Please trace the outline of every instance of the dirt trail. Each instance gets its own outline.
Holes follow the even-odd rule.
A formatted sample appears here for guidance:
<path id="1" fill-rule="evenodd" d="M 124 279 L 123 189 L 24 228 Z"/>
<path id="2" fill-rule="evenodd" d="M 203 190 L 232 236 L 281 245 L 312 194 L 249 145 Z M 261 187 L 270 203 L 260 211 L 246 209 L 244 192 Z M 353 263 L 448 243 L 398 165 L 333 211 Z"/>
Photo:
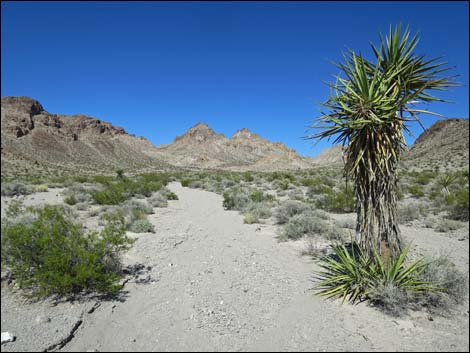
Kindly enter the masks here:
<path id="1" fill-rule="evenodd" d="M 182 187 L 175 182 L 169 186 L 179 197 L 179 201 L 171 201 L 168 209 L 156 209 L 156 214 L 149 216 L 156 229 L 156 234 L 140 234 L 126 261 L 130 264 L 139 263 L 151 270 L 125 285 L 126 297 L 122 302 L 105 302 L 91 315 L 87 316 L 73 339 L 62 349 L 68 351 L 186 351 L 288 350 L 293 351 L 432 350 L 468 351 L 468 313 L 462 313 L 460 325 L 442 318 L 439 323 L 419 317 L 403 320 L 394 320 L 364 305 L 354 307 L 326 301 L 313 295 L 311 278 L 314 265 L 310 260 L 303 258 L 287 243 L 278 243 L 271 233 L 262 231 L 259 225 L 245 225 L 239 213 L 223 210 L 221 196 L 212 193 Z"/>
<path id="2" fill-rule="evenodd" d="M 52 305 L 48 301 L 25 305 L 21 304 L 21 299 L 2 286 L 2 331 L 9 330 L 18 336 L 17 341 L 2 346 L 2 351 L 27 351 L 48 350 L 79 351 L 368 351 L 469 351 L 468 305 L 457 308 L 450 318 L 436 317 L 431 321 L 426 313 L 415 313 L 403 319 L 393 319 L 363 304 L 355 306 L 321 299 L 312 293 L 312 274 L 316 265 L 308 257 L 301 257 L 294 242 L 279 243 L 275 238 L 275 227 L 268 225 L 248 225 L 243 223 L 243 217 L 234 211 L 225 211 L 222 206 L 222 196 L 213 193 L 181 187 L 180 183 L 173 183 L 168 186 L 178 195 L 179 200 L 170 202 L 168 208 L 155 208 L 149 218 L 155 227 L 156 233 L 133 234 L 137 241 L 125 257 L 125 265 L 136 266 L 135 276 L 126 283 L 121 300 L 99 302 L 63 303 Z M 409 227 L 404 227 L 404 235 L 415 240 L 415 244 L 425 253 L 450 252 L 454 261 L 468 267 L 468 238 L 464 241 L 447 238 L 430 231 L 423 233 Z M 55 193 L 45 200 L 46 194 L 32 198 L 31 202 L 53 201 L 61 198 Z"/>

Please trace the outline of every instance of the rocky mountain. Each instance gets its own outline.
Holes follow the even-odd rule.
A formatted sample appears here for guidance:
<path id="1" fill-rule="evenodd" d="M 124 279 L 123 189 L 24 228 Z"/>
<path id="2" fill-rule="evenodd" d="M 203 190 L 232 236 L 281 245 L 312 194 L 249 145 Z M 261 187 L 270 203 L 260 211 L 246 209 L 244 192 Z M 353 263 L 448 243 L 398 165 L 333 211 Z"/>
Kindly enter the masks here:
<path id="1" fill-rule="evenodd" d="M 173 143 L 156 147 L 145 138 L 131 135 L 121 128 L 99 119 L 83 115 L 65 115 L 48 113 L 38 101 L 27 97 L 2 97 L 1 102 L 1 157 L 2 175 L 32 174 L 45 171 L 51 174 L 70 172 L 91 173 L 107 171 L 114 171 L 119 168 L 135 171 L 166 170 L 176 167 L 189 168 L 206 168 L 236 170 L 274 170 L 311 168 L 313 162 L 311 158 L 299 156 L 293 149 L 289 149 L 282 142 L 271 142 L 246 129 L 240 129 L 230 138 L 215 132 L 205 124 L 198 123 L 181 136 L 176 137 Z"/>
<path id="2" fill-rule="evenodd" d="M 421 168 L 433 168 L 438 167 L 442 169 L 460 169 L 469 167 L 469 119 L 446 119 L 444 120 L 439 120 L 427 129 L 417 138 L 415 142 L 404 154 L 404 163 L 405 167 L 410 168 L 414 167 Z"/>
<path id="3" fill-rule="evenodd" d="M 46 111 L 38 101 L 27 97 L 3 97 L 1 101 L 1 163 L 2 175 L 30 174 L 37 170 L 42 172 L 47 170 L 51 173 L 79 171 L 83 173 L 112 170 L 119 168 L 130 170 L 138 170 L 148 168 L 164 169 L 171 167 L 158 158 L 155 146 L 143 137 L 137 137 L 127 134 L 124 129 L 98 119 L 82 115 L 74 115 L 70 116 L 50 113 Z"/>
<path id="4" fill-rule="evenodd" d="M 312 159 L 299 156 L 293 149 L 289 149 L 282 142 L 271 142 L 245 128 L 238 130 L 230 139 L 221 134 L 217 133 L 204 123 L 198 123 L 187 131 L 184 135 L 176 137 L 173 143 L 158 147 L 159 154 L 163 160 L 179 167 L 213 168 L 235 170 L 268 170 L 291 169 L 302 169 L 312 167 Z"/>

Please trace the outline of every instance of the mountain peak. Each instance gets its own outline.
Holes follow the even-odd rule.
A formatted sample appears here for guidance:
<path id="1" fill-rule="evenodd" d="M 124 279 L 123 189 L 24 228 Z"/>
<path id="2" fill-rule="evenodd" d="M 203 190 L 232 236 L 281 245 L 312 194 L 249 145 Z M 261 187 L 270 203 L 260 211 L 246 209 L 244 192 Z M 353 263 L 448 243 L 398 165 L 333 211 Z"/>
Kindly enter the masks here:
<path id="1" fill-rule="evenodd" d="M 23 96 L 9 96 L 1 98 L 1 104 L 2 108 L 11 109 L 27 114 L 31 117 L 45 111 L 44 110 L 43 106 L 36 100 L 29 97 Z"/>
<path id="2" fill-rule="evenodd" d="M 188 129 L 186 133 L 182 135 L 175 138 L 174 142 L 180 141 L 193 142 L 203 142 L 208 140 L 221 139 L 226 137 L 222 134 L 217 133 L 205 123 L 200 122 Z"/>

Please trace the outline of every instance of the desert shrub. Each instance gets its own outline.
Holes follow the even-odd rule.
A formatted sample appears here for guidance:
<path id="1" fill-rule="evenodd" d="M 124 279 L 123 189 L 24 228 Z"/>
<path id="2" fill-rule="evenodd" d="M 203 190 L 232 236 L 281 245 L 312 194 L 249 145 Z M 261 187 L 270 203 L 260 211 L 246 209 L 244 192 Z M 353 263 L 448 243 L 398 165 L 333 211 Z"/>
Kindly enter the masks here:
<path id="1" fill-rule="evenodd" d="M 427 185 L 436 175 L 436 173 L 434 172 L 423 172 L 415 176 L 414 181 L 415 179 L 415 182 L 421 185 Z"/>
<path id="2" fill-rule="evenodd" d="M 122 169 L 117 169 L 116 172 L 116 177 L 119 179 L 124 179 L 125 175 L 124 177 L 124 170 Z"/>
<path id="3" fill-rule="evenodd" d="M 314 257 L 319 257 L 326 254 L 327 250 L 325 247 L 320 247 L 319 243 L 319 239 L 317 237 L 307 236 L 305 238 L 304 236 L 305 248 L 301 251 L 301 255 L 304 255 Z"/>
<path id="4" fill-rule="evenodd" d="M 2 242 L 1 246 L 2 261 L 12 272 L 20 287 L 30 289 L 40 296 L 46 295 L 71 296 L 84 291 L 88 292 L 92 291 L 115 294 L 120 288 L 118 282 L 120 278 L 120 253 L 129 248 L 132 242 L 125 234 L 125 229 L 122 217 L 117 214 L 111 215 L 107 218 L 108 223 L 101 233 L 93 232 L 85 234 L 79 225 L 73 223 L 64 215 L 59 207 L 53 206 L 46 206 L 35 211 L 38 217 L 32 224 L 8 224 L 2 225 Z"/>
<path id="5" fill-rule="evenodd" d="M 246 208 L 246 212 L 250 213 L 254 218 L 257 222 L 260 219 L 266 219 L 272 216 L 271 205 L 266 202 L 256 202 L 258 203 L 253 203 L 249 204 Z"/>
<path id="6" fill-rule="evenodd" d="M 182 179 L 181 181 L 181 185 L 184 187 L 188 187 L 191 182 L 191 180 L 187 179 Z"/>
<path id="7" fill-rule="evenodd" d="M 468 186 L 467 188 L 463 188 L 456 192 L 455 197 L 452 201 L 448 209 L 449 217 L 455 220 L 468 221 L 469 219 L 469 191 Z"/>
<path id="8" fill-rule="evenodd" d="M 425 195 L 425 194 L 422 187 L 418 185 L 409 185 L 407 188 L 407 192 L 413 196 L 411 197 L 417 198 L 424 197 Z"/>
<path id="9" fill-rule="evenodd" d="M 326 193 L 321 195 L 315 199 L 314 203 L 317 208 L 323 209 L 329 212 L 333 212 L 344 213 L 353 212 L 355 207 L 355 196 L 352 187 L 342 187 L 336 191 L 332 190 Z"/>
<path id="10" fill-rule="evenodd" d="M 168 192 L 170 193 L 166 193 L 166 196 L 168 200 L 178 200 L 178 196 L 173 192 Z"/>
<path id="11" fill-rule="evenodd" d="M 100 191 L 96 191 L 92 193 L 93 200 L 98 204 L 103 205 L 114 205 L 122 203 L 126 198 L 123 193 L 122 189 L 116 186 L 110 186 L 105 189 Z"/>
<path id="12" fill-rule="evenodd" d="M 310 212 L 306 212 L 292 216 L 282 229 L 281 237 L 289 239 L 299 239 L 305 236 L 310 236 L 319 235 L 329 239 L 339 239 L 342 235 L 342 230 L 339 229 L 332 226 L 317 216 Z"/>
<path id="13" fill-rule="evenodd" d="M 64 200 L 65 203 L 69 205 L 74 205 L 78 203 L 78 201 L 75 196 L 76 195 L 71 195 L 67 197 Z"/>
<path id="14" fill-rule="evenodd" d="M 428 260 L 428 265 L 420 276 L 422 281 L 432 283 L 443 290 L 437 291 L 423 292 L 413 298 L 414 303 L 420 307 L 424 307 L 433 313 L 444 314 L 450 309 L 452 305 L 463 303 L 468 293 L 468 282 L 466 274 L 458 270 L 456 266 L 447 258 L 442 256 L 435 259 Z"/>
<path id="15" fill-rule="evenodd" d="M 158 192 L 154 194 L 153 194 L 151 198 L 149 200 L 150 204 L 154 207 L 166 207 L 168 206 L 168 202 L 166 197 L 159 192 Z"/>
<path id="16" fill-rule="evenodd" d="M 344 219 L 340 220 L 336 220 L 335 223 L 338 227 L 342 228 L 351 229 L 355 229 L 356 227 L 356 221 L 351 219 Z"/>
<path id="17" fill-rule="evenodd" d="M 445 219 L 441 219 L 437 224 L 434 229 L 439 232 L 448 232 L 462 228 L 464 224 L 463 222 L 453 220 Z"/>
<path id="18" fill-rule="evenodd" d="M 249 182 L 253 182 L 254 180 L 254 179 L 253 175 L 249 172 L 245 172 L 243 175 L 243 177 L 244 181 Z"/>
<path id="19" fill-rule="evenodd" d="M 274 216 L 277 224 L 282 224 L 287 223 L 289 219 L 295 215 L 306 211 L 311 208 L 307 205 L 298 201 L 286 200 L 279 205 L 274 212 Z"/>
<path id="20" fill-rule="evenodd" d="M 82 211 L 86 211 L 88 209 L 89 205 L 86 203 L 80 202 L 82 203 L 77 203 L 76 205 L 76 209 Z"/>
<path id="21" fill-rule="evenodd" d="M 280 179 L 275 179 L 273 183 L 272 182 L 272 187 L 275 189 L 282 190 L 286 190 L 289 188 L 290 184 L 289 180 L 283 180 L 285 179 L 279 180 Z"/>
<path id="22" fill-rule="evenodd" d="M 371 288 L 368 293 L 368 297 L 371 303 L 380 310 L 389 315 L 397 317 L 397 316 L 401 316 L 407 312 L 411 299 L 407 291 L 394 284 L 394 283 L 387 282 L 385 283 L 380 283 L 376 286 Z"/>
<path id="23" fill-rule="evenodd" d="M 38 184 L 40 185 L 35 185 L 34 188 L 34 192 L 47 192 L 48 190 L 48 185 L 46 184 Z"/>
<path id="24" fill-rule="evenodd" d="M 25 208 L 24 203 L 20 200 L 11 200 L 4 212 L 3 212 L 1 221 L 2 227 L 6 224 L 12 225 L 21 224 L 26 224 L 30 225 L 37 219 L 37 215 L 32 207 Z"/>
<path id="25" fill-rule="evenodd" d="M 221 182 L 221 186 L 224 190 L 225 189 L 235 186 L 236 184 L 233 180 L 223 179 Z"/>
<path id="26" fill-rule="evenodd" d="M 142 200 L 130 199 L 132 200 L 127 200 L 123 205 L 123 207 L 125 207 L 129 208 L 133 210 L 137 210 L 145 214 L 149 214 L 153 213 L 153 209 L 152 207 L 147 200 Z"/>
<path id="27" fill-rule="evenodd" d="M 304 194 L 302 190 L 300 189 L 294 189 L 290 191 L 289 191 L 287 195 L 288 195 L 289 199 L 294 200 L 298 200 L 300 201 L 304 199 Z"/>
<path id="28" fill-rule="evenodd" d="M 141 175 L 135 180 L 125 179 L 107 183 L 104 190 L 92 192 L 93 199 L 99 204 L 112 205 L 119 204 L 132 197 L 150 197 L 152 193 L 161 189 L 167 182 L 168 178 L 162 176 L 149 174 L 151 175 Z"/>
<path id="29" fill-rule="evenodd" d="M 223 199 L 224 197 L 223 203 L 223 207 L 228 210 L 238 210 L 243 211 L 252 201 L 249 193 L 246 189 L 234 188 L 236 189 L 231 189 L 223 193 Z"/>
<path id="30" fill-rule="evenodd" d="M 135 233 L 145 233 L 149 232 L 154 233 L 154 227 L 150 221 L 146 219 L 138 219 L 134 221 L 133 221 L 129 228 L 129 230 Z"/>
<path id="31" fill-rule="evenodd" d="M 1 195 L 4 196 L 9 196 L 9 197 L 29 194 L 33 191 L 31 187 L 20 182 L 12 182 L 10 183 L 2 183 L 1 186 Z"/>
<path id="32" fill-rule="evenodd" d="M 423 203 L 419 202 L 406 202 L 408 203 L 399 204 L 398 209 L 398 221 L 402 224 L 410 222 L 417 219 L 423 219 L 428 215 L 428 210 L 427 206 Z"/>
<path id="33" fill-rule="evenodd" d="M 191 181 L 188 186 L 190 188 L 203 188 L 204 185 L 202 181 L 198 180 L 194 180 L 196 181 Z"/>
<path id="34" fill-rule="evenodd" d="M 246 224 L 250 224 L 257 223 L 259 220 L 251 213 L 246 213 L 244 216 L 244 223 Z"/>

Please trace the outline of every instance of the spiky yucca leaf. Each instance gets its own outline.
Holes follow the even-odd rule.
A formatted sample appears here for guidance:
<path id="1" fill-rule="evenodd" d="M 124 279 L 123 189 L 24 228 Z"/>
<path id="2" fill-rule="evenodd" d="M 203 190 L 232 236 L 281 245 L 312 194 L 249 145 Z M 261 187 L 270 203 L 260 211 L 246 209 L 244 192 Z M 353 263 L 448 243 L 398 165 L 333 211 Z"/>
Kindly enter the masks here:
<path id="1" fill-rule="evenodd" d="M 343 244 L 333 245 L 334 256 L 329 256 L 322 259 L 318 265 L 323 269 L 315 274 L 320 281 L 314 288 L 319 290 L 318 295 L 328 298 L 342 298 L 342 303 L 347 299 L 353 303 L 360 299 L 367 299 L 369 293 L 375 288 L 381 285 L 385 286 L 389 285 L 401 290 L 410 292 L 431 291 L 443 291 L 434 284 L 420 280 L 421 273 L 427 268 L 428 263 L 421 259 L 415 261 L 408 264 L 405 260 L 410 249 L 406 249 L 396 257 L 388 264 L 384 264 L 382 258 L 377 251 L 374 252 L 375 256 L 374 260 L 369 259 L 357 244 L 352 243 L 350 250 Z"/>

